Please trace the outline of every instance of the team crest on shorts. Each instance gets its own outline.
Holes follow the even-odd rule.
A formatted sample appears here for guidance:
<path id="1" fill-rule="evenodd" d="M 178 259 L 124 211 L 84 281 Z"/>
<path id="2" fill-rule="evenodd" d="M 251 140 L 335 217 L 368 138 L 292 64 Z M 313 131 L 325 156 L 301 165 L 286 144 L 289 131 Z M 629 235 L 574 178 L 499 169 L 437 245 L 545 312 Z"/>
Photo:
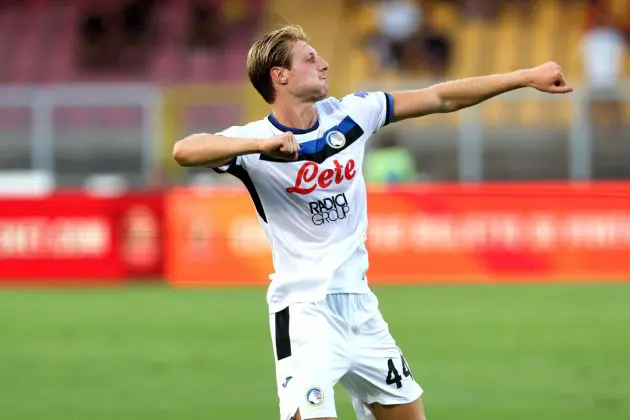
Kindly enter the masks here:
<path id="1" fill-rule="evenodd" d="M 313 387 L 308 390 L 306 394 L 306 399 L 308 403 L 312 406 L 317 406 L 321 405 L 324 400 L 324 395 L 321 389 L 317 387 Z"/>
<path id="2" fill-rule="evenodd" d="M 326 143 L 331 147 L 335 149 L 339 149 L 343 147 L 346 143 L 346 139 L 344 135 L 344 134 L 339 131 L 334 130 L 334 131 L 329 132 L 326 136 Z"/>

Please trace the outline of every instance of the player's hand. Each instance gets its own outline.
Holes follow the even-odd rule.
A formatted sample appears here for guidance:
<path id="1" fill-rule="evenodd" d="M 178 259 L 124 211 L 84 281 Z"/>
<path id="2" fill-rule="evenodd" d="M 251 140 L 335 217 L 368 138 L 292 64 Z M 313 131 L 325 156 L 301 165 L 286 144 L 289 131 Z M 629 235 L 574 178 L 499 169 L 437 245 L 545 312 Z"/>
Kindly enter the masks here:
<path id="1" fill-rule="evenodd" d="M 293 160 L 297 160 L 300 147 L 292 132 L 286 132 L 279 135 L 260 140 L 259 146 L 261 153 L 276 158 L 289 161 Z"/>
<path id="2" fill-rule="evenodd" d="M 549 93 L 560 94 L 573 92 L 573 87 L 568 86 L 565 75 L 563 73 L 561 66 L 554 62 L 549 62 L 527 70 L 528 85 L 540 91 Z"/>

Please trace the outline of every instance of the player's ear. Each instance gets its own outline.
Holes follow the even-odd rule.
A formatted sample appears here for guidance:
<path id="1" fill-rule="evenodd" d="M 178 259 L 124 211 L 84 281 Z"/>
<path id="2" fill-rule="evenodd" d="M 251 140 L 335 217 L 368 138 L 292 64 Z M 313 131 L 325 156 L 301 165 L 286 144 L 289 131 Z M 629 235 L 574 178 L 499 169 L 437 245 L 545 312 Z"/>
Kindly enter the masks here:
<path id="1" fill-rule="evenodd" d="M 288 82 L 287 71 L 285 68 L 281 67 L 274 67 L 271 71 L 272 82 L 282 85 L 286 85 Z"/>

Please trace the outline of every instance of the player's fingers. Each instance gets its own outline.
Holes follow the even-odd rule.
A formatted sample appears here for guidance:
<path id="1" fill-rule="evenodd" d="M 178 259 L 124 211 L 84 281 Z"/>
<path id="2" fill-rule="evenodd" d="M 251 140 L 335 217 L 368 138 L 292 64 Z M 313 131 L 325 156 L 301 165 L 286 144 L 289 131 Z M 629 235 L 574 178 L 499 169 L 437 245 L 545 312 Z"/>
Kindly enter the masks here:
<path id="1" fill-rule="evenodd" d="M 283 138 L 277 147 L 277 151 L 283 154 L 287 154 L 290 153 L 290 147 L 288 142 Z"/>
<path id="2" fill-rule="evenodd" d="M 297 153 L 298 151 L 298 146 L 296 141 L 295 138 L 292 138 L 291 141 L 291 145 L 292 153 Z"/>
<path id="3" fill-rule="evenodd" d="M 566 86 L 567 84 L 566 76 L 561 72 L 560 71 L 558 78 L 559 81 L 561 86 Z"/>
<path id="4" fill-rule="evenodd" d="M 297 140 L 294 136 L 292 136 L 292 140 L 293 140 L 296 153 L 298 153 L 300 149 L 300 146 Z"/>
<path id="5" fill-rule="evenodd" d="M 292 134 L 293 133 L 288 133 L 288 139 L 287 139 L 289 147 L 290 153 L 293 154 L 296 150 L 295 140 Z"/>
<path id="6" fill-rule="evenodd" d="M 554 92 L 557 93 L 568 93 L 573 91 L 573 88 L 569 87 L 567 82 L 566 79 L 565 75 L 561 72 L 560 72 L 556 79 L 555 83 L 554 84 Z"/>
<path id="7" fill-rule="evenodd" d="M 292 154 L 293 152 L 292 134 L 288 132 L 284 133 L 283 140 L 282 148 L 281 150 L 286 153 L 288 154 Z"/>
<path id="8" fill-rule="evenodd" d="M 299 144 L 295 138 L 292 133 L 288 132 L 282 135 L 282 141 L 279 148 L 279 151 L 287 156 L 288 159 L 296 159 L 299 151 Z"/>

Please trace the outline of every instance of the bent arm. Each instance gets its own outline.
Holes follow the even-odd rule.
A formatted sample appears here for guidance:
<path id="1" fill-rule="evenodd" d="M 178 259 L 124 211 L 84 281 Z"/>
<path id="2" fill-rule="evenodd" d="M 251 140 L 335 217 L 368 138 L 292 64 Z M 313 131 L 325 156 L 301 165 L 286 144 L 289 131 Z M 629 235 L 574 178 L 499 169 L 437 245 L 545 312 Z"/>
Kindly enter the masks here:
<path id="1" fill-rule="evenodd" d="M 185 167 L 198 166 L 203 166 L 214 168 L 222 166 L 228 163 L 233 159 L 238 156 L 249 154 L 258 153 L 260 149 L 259 140 L 253 139 L 232 138 L 219 135 L 207 134 L 193 134 L 179 141 L 174 145 L 173 152 L 173 157 L 178 164 Z"/>
<path id="2" fill-rule="evenodd" d="M 494 75 L 466 78 L 437 84 L 424 89 L 416 90 L 399 91 L 391 93 L 394 104 L 394 122 L 409 118 L 413 118 L 435 113 L 448 113 L 472 106 L 506 92 L 528 86 L 528 70 L 519 70 L 514 72 Z"/>

